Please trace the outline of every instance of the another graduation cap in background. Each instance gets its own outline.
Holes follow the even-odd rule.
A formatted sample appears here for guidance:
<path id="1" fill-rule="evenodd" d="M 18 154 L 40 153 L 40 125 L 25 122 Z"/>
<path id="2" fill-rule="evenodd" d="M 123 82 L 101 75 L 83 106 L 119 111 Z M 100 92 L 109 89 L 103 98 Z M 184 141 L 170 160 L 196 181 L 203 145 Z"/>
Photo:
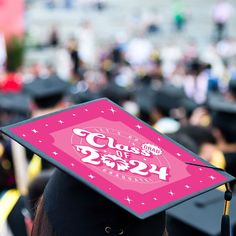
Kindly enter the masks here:
<path id="1" fill-rule="evenodd" d="M 124 111 L 117 105 L 106 99 L 102 99 L 77 106 L 52 114 L 10 126 L 1 129 L 4 133 L 55 165 L 67 174 L 56 173 L 44 192 L 45 210 L 53 227 L 62 235 L 104 235 L 104 230 L 107 234 L 122 235 L 152 235 L 156 233 L 163 233 L 165 219 L 163 211 L 193 197 L 215 188 L 234 179 L 222 170 L 216 168 L 168 138 L 162 135 L 144 123 Z M 75 179 L 68 176 L 72 175 Z"/>
<path id="2" fill-rule="evenodd" d="M 69 84 L 55 76 L 44 79 L 37 79 L 30 83 L 25 85 L 24 88 L 25 93 L 29 94 L 32 98 L 38 108 L 43 109 L 51 108 L 51 107 L 55 106 L 58 102 L 62 100 L 63 96 L 67 94 L 69 91 Z"/>
<path id="3" fill-rule="evenodd" d="M 24 94 L 18 93 L 0 93 L 0 123 L 2 126 L 18 122 L 23 120 L 29 117 L 30 113 L 30 97 Z"/>
<path id="4" fill-rule="evenodd" d="M 188 201 L 170 209 L 167 212 L 167 216 L 169 228 L 168 229 L 169 236 L 200 236 L 217 236 L 221 235 L 221 228 L 219 223 L 221 219 L 222 210 L 224 206 L 222 199 L 224 198 L 224 192 L 215 189 L 194 198 Z M 232 236 L 236 234 L 236 194 L 234 193 L 232 198 L 231 203 L 232 208 L 230 212 L 231 228 Z"/>

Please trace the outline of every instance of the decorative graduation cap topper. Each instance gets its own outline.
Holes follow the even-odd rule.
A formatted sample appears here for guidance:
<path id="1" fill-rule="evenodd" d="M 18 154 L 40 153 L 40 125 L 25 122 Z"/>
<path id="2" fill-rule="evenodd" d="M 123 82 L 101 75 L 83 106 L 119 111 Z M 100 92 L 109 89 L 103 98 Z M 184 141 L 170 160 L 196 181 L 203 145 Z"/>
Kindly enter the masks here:
<path id="1" fill-rule="evenodd" d="M 107 99 L 100 99 L 85 104 L 74 106 L 68 109 L 13 125 L 2 128 L 3 132 L 65 172 L 79 180 L 137 217 L 143 219 L 167 209 L 175 205 L 230 181 L 235 179 L 223 171 L 219 170 L 197 156 L 156 131 L 138 119 L 134 117 Z"/>

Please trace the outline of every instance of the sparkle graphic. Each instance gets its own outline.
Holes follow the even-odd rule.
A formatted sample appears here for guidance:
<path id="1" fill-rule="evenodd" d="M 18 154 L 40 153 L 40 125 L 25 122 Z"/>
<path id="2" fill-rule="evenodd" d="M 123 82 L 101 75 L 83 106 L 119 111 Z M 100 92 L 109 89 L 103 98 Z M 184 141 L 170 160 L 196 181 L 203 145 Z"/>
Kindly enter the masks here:
<path id="1" fill-rule="evenodd" d="M 37 133 L 39 132 L 35 129 L 33 129 L 32 132 L 36 134 Z"/>
<path id="2" fill-rule="evenodd" d="M 155 201 L 157 201 L 157 198 L 155 197 L 152 199 Z"/>
<path id="3" fill-rule="evenodd" d="M 48 127 L 48 124 L 45 124 L 46 127 Z"/>
<path id="4" fill-rule="evenodd" d="M 72 116 L 76 116 L 76 114 L 72 114 Z"/>
<path id="5" fill-rule="evenodd" d="M 144 201 L 143 203 L 142 201 L 141 205 L 145 205 Z"/>
<path id="6" fill-rule="evenodd" d="M 204 169 L 200 168 L 199 167 L 199 171 L 202 171 Z"/>
<path id="7" fill-rule="evenodd" d="M 91 174 L 87 176 L 89 176 L 89 178 L 94 179 L 96 177 Z"/>
<path id="8" fill-rule="evenodd" d="M 71 166 L 74 167 L 76 165 L 73 163 L 71 163 Z"/>
<path id="9" fill-rule="evenodd" d="M 139 125 L 137 125 L 135 126 L 139 129 L 143 128 Z"/>
<path id="10" fill-rule="evenodd" d="M 24 134 L 21 136 L 26 137 L 26 135 Z"/>
<path id="11" fill-rule="evenodd" d="M 214 180 L 216 178 L 213 176 L 209 176 L 210 179 Z"/>
<path id="12" fill-rule="evenodd" d="M 42 140 L 37 141 L 40 143 L 42 143 Z"/>
<path id="13" fill-rule="evenodd" d="M 88 112 L 88 109 L 85 109 L 86 112 Z"/>
<path id="14" fill-rule="evenodd" d="M 53 153 L 54 155 L 58 155 L 58 154 L 55 150 Z"/>
<path id="15" fill-rule="evenodd" d="M 176 153 L 177 156 L 181 156 L 181 154 L 180 153 Z"/>
<path id="16" fill-rule="evenodd" d="M 190 186 L 189 185 L 185 185 L 186 190 L 187 189 L 190 189 Z"/>
<path id="17" fill-rule="evenodd" d="M 115 110 L 111 107 L 109 110 L 113 113 L 113 116 L 116 111 L 117 110 Z"/>
<path id="18" fill-rule="evenodd" d="M 129 197 L 128 195 L 125 199 L 129 204 L 133 201 L 133 200 L 129 198 Z"/>
<path id="19" fill-rule="evenodd" d="M 158 136 L 157 140 L 160 141 L 161 140 Z"/>
<path id="20" fill-rule="evenodd" d="M 201 180 L 198 182 L 202 183 L 204 181 Z"/>
<path id="21" fill-rule="evenodd" d="M 61 120 L 57 121 L 61 124 L 63 124 L 65 122 Z"/>
<path id="22" fill-rule="evenodd" d="M 101 113 L 104 113 L 104 111 L 101 111 Z"/>
<path id="23" fill-rule="evenodd" d="M 169 191 L 169 193 L 172 197 L 174 194 L 174 193 L 171 189 L 171 191 Z"/>

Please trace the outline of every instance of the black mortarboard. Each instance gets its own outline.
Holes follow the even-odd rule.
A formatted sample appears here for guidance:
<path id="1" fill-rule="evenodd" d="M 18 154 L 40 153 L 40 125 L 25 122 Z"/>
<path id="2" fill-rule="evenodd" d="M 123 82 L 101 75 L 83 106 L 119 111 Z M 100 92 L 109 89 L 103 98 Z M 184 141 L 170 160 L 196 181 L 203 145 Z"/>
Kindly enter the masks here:
<path id="1" fill-rule="evenodd" d="M 54 106 L 57 102 L 61 100 L 66 93 L 67 93 L 69 88 L 69 84 L 55 76 L 44 79 L 39 78 L 30 83 L 25 85 L 24 90 L 27 93 L 31 96 L 36 104 L 39 108 L 50 108 Z"/>
<path id="2" fill-rule="evenodd" d="M 101 89 L 100 93 L 100 97 L 106 97 L 112 101 L 116 103 L 121 105 L 122 102 L 128 99 L 130 95 L 129 91 L 125 88 L 118 85 L 113 81 L 111 81 L 102 89 Z"/>
<path id="3" fill-rule="evenodd" d="M 30 97 L 25 94 L 17 93 L 0 93 L 0 109 L 6 111 L 18 112 L 21 113 L 26 114 L 30 112 Z"/>
<path id="4" fill-rule="evenodd" d="M 29 117 L 31 111 L 30 110 L 30 97 L 24 94 L 16 93 L 0 93 L 0 123 L 1 125 L 5 125 L 18 122 L 23 120 Z"/>
<path id="5" fill-rule="evenodd" d="M 57 171 L 46 188 L 44 195 L 44 206 L 49 219 L 54 228 L 59 231 L 59 235 L 102 235 L 106 233 L 112 235 L 129 235 L 129 236 L 162 234 L 165 222 L 165 210 L 191 198 L 215 188 L 234 179 L 222 170 L 214 167 L 202 159 L 155 130 L 143 122 L 132 116 L 114 103 L 107 99 L 100 99 L 94 101 L 40 117 L 35 118 L 18 124 L 2 128 L 3 132 L 62 170 L 65 174 Z"/>
<path id="6" fill-rule="evenodd" d="M 180 107 L 181 103 L 179 102 L 183 99 L 184 95 L 182 89 L 176 87 L 171 85 L 164 85 L 157 91 L 154 98 L 153 98 L 155 102 L 154 103 L 156 108 L 163 112 L 165 114 L 169 114 L 170 110 L 176 108 Z"/>
<path id="7" fill-rule="evenodd" d="M 188 201 L 167 211 L 167 221 L 169 226 L 168 230 L 169 232 L 169 236 L 185 236 L 189 235 L 194 236 L 219 236 L 221 232 L 221 226 L 220 228 L 222 210 L 224 206 L 222 199 L 224 197 L 224 193 L 218 190 L 212 190 Z M 231 212 L 230 210 L 231 228 L 236 226 L 236 196 L 234 193 L 231 202 Z"/>

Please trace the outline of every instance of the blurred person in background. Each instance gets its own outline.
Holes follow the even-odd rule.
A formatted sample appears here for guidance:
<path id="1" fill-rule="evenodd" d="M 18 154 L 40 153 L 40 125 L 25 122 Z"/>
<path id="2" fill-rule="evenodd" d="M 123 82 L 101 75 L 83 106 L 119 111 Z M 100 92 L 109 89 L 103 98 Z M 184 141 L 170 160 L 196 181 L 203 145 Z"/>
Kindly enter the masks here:
<path id="1" fill-rule="evenodd" d="M 182 32 L 186 24 L 186 15 L 183 2 L 181 1 L 183 0 L 174 0 L 173 3 L 173 18 L 175 30 L 178 32 Z"/>
<path id="2" fill-rule="evenodd" d="M 76 38 L 70 38 L 67 44 L 67 49 L 69 53 L 71 60 L 72 67 L 71 70 L 71 74 L 74 81 L 78 81 L 78 80 L 82 79 L 82 73 L 81 75 L 82 67 L 82 63 L 78 49 L 78 43 Z"/>
<path id="3" fill-rule="evenodd" d="M 202 104 L 206 101 L 207 97 L 208 87 L 208 79 L 207 75 L 204 71 L 204 67 L 202 63 L 198 59 L 194 59 L 194 60 L 187 64 L 187 73 L 183 83 L 185 94 L 194 101 L 198 104 Z"/>
<path id="4" fill-rule="evenodd" d="M 213 11 L 213 20 L 215 25 L 215 29 L 216 35 L 215 37 L 217 41 L 219 41 L 223 39 L 225 37 L 226 33 L 226 29 L 228 21 L 232 14 L 233 9 L 231 4 L 226 0 L 218 0 L 215 5 Z"/>

